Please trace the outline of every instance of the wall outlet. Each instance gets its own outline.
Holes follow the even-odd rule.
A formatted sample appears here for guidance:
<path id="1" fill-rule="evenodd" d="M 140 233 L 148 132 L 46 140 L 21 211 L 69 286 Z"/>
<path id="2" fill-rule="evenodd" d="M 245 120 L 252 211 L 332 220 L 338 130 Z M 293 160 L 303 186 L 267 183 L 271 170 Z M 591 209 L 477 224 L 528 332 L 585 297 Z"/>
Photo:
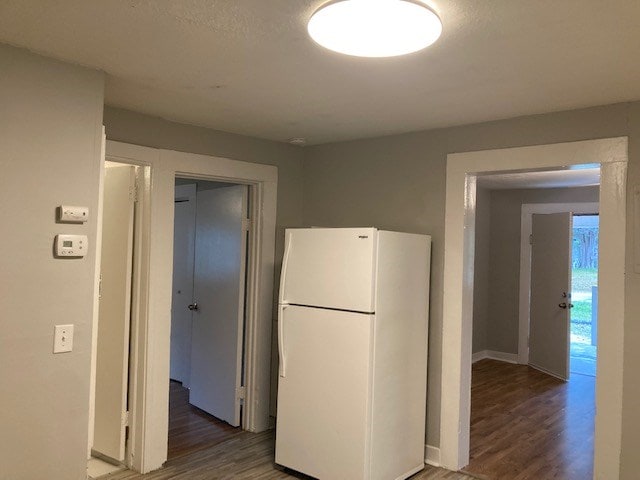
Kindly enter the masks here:
<path id="1" fill-rule="evenodd" d="M 66 325 L 56 325 L 54 328 L 54 342 L 53 353 L 60 353 L 71 352 L 73 345 L 73 339 L 74 325 L 70 324 Z"/>

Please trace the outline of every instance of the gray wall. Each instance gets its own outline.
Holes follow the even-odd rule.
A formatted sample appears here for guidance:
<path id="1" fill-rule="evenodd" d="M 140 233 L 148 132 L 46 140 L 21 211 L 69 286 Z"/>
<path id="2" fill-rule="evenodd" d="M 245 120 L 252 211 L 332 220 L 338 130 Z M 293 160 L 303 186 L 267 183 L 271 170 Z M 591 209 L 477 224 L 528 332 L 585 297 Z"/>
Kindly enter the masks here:
<path id="1" fill-rule="evenodd" d="M 441 365 L 442 346 L 443 258 L 446 154 L 451 153 L 622 136 L 629 136 L 629 186 L 640 183 L 640 102 L 517 118 L 494 122 L 309 147 L 305 148 L 304 181 L 304 220 L 307 225 L 341 226 L 368 225 L 419 233 L 427 233 L 433 236 L 429 381 L 427 443 L 438 447 L 440 440 Z M 632 453 L 640 443 L 640 386 L 631 373 L 640 361 L 640 353 L 635 347 L 640 341 L 640 313 L 640 275 L 628 273 L 626 279 L 627 298 L 626 302 L 625 357 L 626 370 L 624 400 L 624 433 L 623 470 L 629 472 L 640 467 L 640 457 Z M 627 236 L 627 271 L 632 272 L 632 214 L 629 210 Z M 631 207 L 632 192 L 629 188 L 629 203 Z"/>
<path id="2" fill-rule="evenodd" d="M 501 352 L 517 354 L 518 350 L 519 287 L 520 259 L 521 205 L 532 203 L 566 203 L 599 202 L 599 187 L 497 190 L 490 191 L 490 209 L 489 248 L 478 248 L 478 237 L 476 241 L 476 266 L 485 267 L 475 271 L 474 310 L 474 337 L 479 334 L 475 333 L 476 315 L 485 322 L 478 321 L 484 328 L 485 349 Z M 475 313 L 476 300 L 485 309 Z M 482 231 L 482 236 L 486 241 L 486 232 Z"/>
<path id="3" fill-rule="evenodd" d="M 487 326 L 489 319 L 488 301 L 490 264 L 489 260 L 491 224 L 491 190 L 485 189 L 478 186 L 476 197 L 476 220 L 475 243 L 474 274 L 473 319 L 472 353 L 476 353 L 487 349 Z"/>
<path id="4" fill-rule="evenodd" d="M 54 478 L 86 480 L 92 314 L 94 297 L 95 248 L 84 259 L 53 259 L 54 236 L 59 233 L 88 234 L 90 247 L 96 242 L 99 169 L 103 99 L 103 75 L 98 72 L 68 65 L 0 44 L 0 216 L 3 225 L 2 248 L 0 252 L 0 317 L 3 327 L 0 331 L 0 478 L 13 480 Z M 55 207 L 63 203 L 90 207 L 90 221 L 84 225 L 56 224 Z M 72 353 L 52 354 L 54 328 L 55 324 L 75 324 Z"/>

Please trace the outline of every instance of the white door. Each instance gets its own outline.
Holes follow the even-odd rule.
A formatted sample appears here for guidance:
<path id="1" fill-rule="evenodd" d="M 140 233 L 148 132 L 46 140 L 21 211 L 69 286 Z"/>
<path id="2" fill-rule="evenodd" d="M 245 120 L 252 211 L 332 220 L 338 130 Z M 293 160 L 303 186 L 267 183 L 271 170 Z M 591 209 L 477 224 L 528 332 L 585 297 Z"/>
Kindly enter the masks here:
<path id="1" fill-rule="evenodd" d="M 375 257 L 377 250 L 377 230 L 372 228 L 314 228 L 310 229 L 289 229 L 286 233 L 286 242 L 280 293 L 280 303 L 315 306 L 364 312 L 374 312 L 374 301 Z"/>
<path id="2" fill-rule="evenodd" d="M 571 288 L 571 263 L 572 213 L 559 213 L 557 214 L 534 214 L 532 221 L 531 297 L 530 306 L 529 362 L 531 366 L 565 380 L 569 379 L 569 359 Z"/>
<path id="3" fill-rule="evenodd" d="M 175 187 L 174 243 L 171 324 L 170 355 L 170 378 L 178 381 L 188 388 L 189 384 L 191 356 L 191 342 L 192 312 L 189 308 L 193 301 L 194 252 L 195 246 L 196 198 L 196 183 L 188 185 L 180 185 Z"/>
<path id="4" fill-rule="evenodd" d="M 240 426 L 240 391 L 242 376 L 242 352 L 244 313 L 245 272 L 247 241 L 246 223 L 248 190 L 246 186 L 232 186 L 199 191 L 197 195 L 196 240 L 194 276 L 194 302 L 198 304 L 193 316 L 190 388 L 190 403 L 214 416 L 223 420 L 234 426 Z"/>
<path id="5" fill-rule="evenodd" d="M 366 479 L 369 418 L 368 413 L 370 393 L 370 372 L 374 315 L 368 314 L 288 305 L 280 306 L 279 324 L 280 330 L 281 366 L 278 388 L 276 443 L 276 463 L 318 478 Z"/>
<path id="6" fill-rule="evenodd" d="M 93 450 L 118 461 L 123 461 L 125 454 L 125 422 L 127 407 L 129 344 L 131 305 L 131 290 L 133 247 L 135 167 L 120 165 L 106 168 L 104 182 L 104 194 L 101 259 L 101 283 L 99 305 L 96 368 L 95 425 Z"/>

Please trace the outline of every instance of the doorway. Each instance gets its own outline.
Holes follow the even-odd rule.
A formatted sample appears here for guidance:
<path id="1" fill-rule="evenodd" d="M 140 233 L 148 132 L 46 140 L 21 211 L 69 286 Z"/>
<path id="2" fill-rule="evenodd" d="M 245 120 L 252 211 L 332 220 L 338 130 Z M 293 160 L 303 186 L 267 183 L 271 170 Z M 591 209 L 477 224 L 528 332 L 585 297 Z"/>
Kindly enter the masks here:
<path id="1" fill-rule="evenodd" d="M 573 227 L 574 223 L 579 226 L 581 221 L 576 219 L 591 217 L 599 218 L 600 204 L 594 201 L 585 202 L 555 203 L 528 203 L 522 205 L 520 256 L 519 333 L 517 362 L 523 364 L 531 364 L 564 380 L 568 380 L 572 369 L 589 372 L 595 377 L 595 348 L 583 348 L 575 340 L 581 341 L 586 331 L 584 316 L 585 304 L 578 304 L 580 309 L 579 316 L 575 315 L 574 290 L 579 298 L 586 296 L 583 290 L 597 284 L 597 265 L 599 260 L 597 253 L 599 245 L 590 232 L 589 245 L 581 245 L 580 232 L 587 234 L 582 227 Z M 554 215 L 562 217 L 560 231 L 553 233 L 557 237 L 548 248 L 542 246 L 538 254 L 542 261 L 549 260 L 552 265 L 561 263 L 567 267 L 562 269 L 560 274 L 554 274 L 556 285 L 552 287 L 546 276 L 548 272 L 542 271 L 542 285 L 553 289 L 552 293 L 536 293 L 532 285 L 532 264 L 534 260 L 533 220 L 536 216 L 541 220 Z M 547 314 L 551 327 L 545 327 L 543 317 L 542 325 L 543 337 L 544 332 L 562 324 L 566 326 L 566 331 L 556 332 L 549 341 L 539 340 L 531 336 L 532 322 L 530 312 L 536 298 L 549 304 L 550 308 Z M 542 346 L 542 350 L 552 348 L 555 360 L 551 361 L 547 353 L 543 352 L 544 361 L 538 365 L 530 360 L 530 348 L 540 350 L 541 343 L 554 343 L 553 347 Z M 591 255 L 590 265 L 596 265 L 585 271 L 581 268 L 576 271 L 575 266 L 582 264 L 576 260 L 579 255 Z M 554 302 L 546 302 L 545 295 L 555 295 Z M 581 248 L 589 248 L 589 253 L 576 251 Z M 580 357 L 585 357 L 585 363 L 581 365 Z M 566 276 L 565 280 L 557 279 L 562 274 Z M 562 309 L 563 303 L 568 308 Z M 582 285 L 589 282 L 588 287 Z M 576 326 L 576 318 L 580 324 Z"/>
<path id="2" fill-rule="evenodd" d="M 464 153 L 448 155 L 446 200 L 443 326 L 443 358 L 442 369 L 448 374 L 442 377 L 442 399 L 440 413 L 440 464 L 456 471 L 469 463 L 470 390 L 471 384 L 471 318 L 473 310 L 473 254 L 475 205 L 477 176 L 491 172 L 566 169 L 578 164 L 601 165 L 600 213 L 601 219 L 600 239 L 599 300 L 598 310 L 601 322 L 603 311 L 607 316 L 607 330 L 600 329 L 598 341 L 599 346 L 598 381 L 596 400 L 598 413 L 595 432 L 594 475 L 615 479 L 618 475 L 619 465 L 614 460 L 620 453 L 622 374 L 622 344 L 624 328 L 624 299 L 625 229 L 627 138 L 617 138 Z"/>
<path id="3" fill-rule="evenodd" d="M 597 353 L 598 311 L 598 261 L 599 215 L 589 214 L 578 215 L 573 214 L 572 237 L 571 303 L 570 352 L 570 373 L 594 377 L 596 373 Z"/>
<path id="4" fill-rule="evenodd" d="M 470 460 L 465 472 L 497 479 L 528 478 L 550 478 L 551 472 L 566 480 L 590 478 L 593 465 L 595 378 L 575 375 L 568 380 L 571 247 L 571 209 L 585 213 L 598 212 L 599 172 L 595 167 L 589 176 L 583 171 L 585 186 L 569 184 L 564 171 L 540 172 L 528 179 L 525 172 L 518 173 L 516 182 L 501 174 L 499 182 L 490 176 L 479 177 L 477 186 L 473 326 L 473 362 L 472 366 Z M 520 286 L 525 288 L 526 308 L 543 310 L 543 317 L 523 323 L 525 341 L 530 340 L 530 351 L 519 352 L 519 304 L 504 300 L 520 296 Z M 531 260 L 531 265 L 519 269 L 523 258 Z M 518 282 L 525 275 L 530 282 Z M 575 203 L 552 203 L 569 200 Z M 528 353 L 524 356 L 520 362 L 519 353 Z M 527 439 L 525 449 L 521 441 Z"/>
<path id="5" fill-rule="evenodd" d="M 174 212 L 173 275 L 170 361 L 169 426 L 168 459 L 209 446 L 232 434 L 242 423 L 242 408 L 244 400 L 244 385 L 247 263 L 249 239 L 249 188 L 245 185 L 229 183 L 176 178 Z"/>
<path id="6" fill-rule="evenodd" d="M 277 167 L 205 155 L 150 148 L 111 141 L 106 141 L 106 156 L 108 160 L 144 166 L 143 184 L 140 192 L 142 213 L 140 234 L 136 236 L 141 246 L 134 271 L 135 290 L 138 294 L 131 338 L 130 434 L 127 444 L 129 467 L 143 474 L 161 468 L 167 459 L 167 444 L 169 425 L 169 397 L 171 317 L 175 189 L 175 178 L 244 184 L 250 192 L 250 215 L 246 291 L 246 310 L 244 383 L 245 387 L 242 409 L 242 427 L 252 432 L 261 432 L 270 428 L 269 405 L 271 343 L 277 191 Z"/>

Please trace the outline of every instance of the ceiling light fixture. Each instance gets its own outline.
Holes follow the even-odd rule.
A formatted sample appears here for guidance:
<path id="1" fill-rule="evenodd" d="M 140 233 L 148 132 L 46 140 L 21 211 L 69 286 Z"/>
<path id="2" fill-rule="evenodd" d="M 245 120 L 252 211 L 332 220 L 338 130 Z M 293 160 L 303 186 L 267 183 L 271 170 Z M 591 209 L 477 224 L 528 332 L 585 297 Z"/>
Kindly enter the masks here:
<path id="1" fill-rule="evenodd" d="M 434 43 L 439 37 L 442 31 L 442 24 L 438 16 L 424 4 L 414 0 L 338 0 L 325 5 L 313 14 L 308 23 L 308 31 L 313 40 L 324 47 L 343 54 L 365 57 L 388 57 L 402 55 L 418 51 Z"/>

